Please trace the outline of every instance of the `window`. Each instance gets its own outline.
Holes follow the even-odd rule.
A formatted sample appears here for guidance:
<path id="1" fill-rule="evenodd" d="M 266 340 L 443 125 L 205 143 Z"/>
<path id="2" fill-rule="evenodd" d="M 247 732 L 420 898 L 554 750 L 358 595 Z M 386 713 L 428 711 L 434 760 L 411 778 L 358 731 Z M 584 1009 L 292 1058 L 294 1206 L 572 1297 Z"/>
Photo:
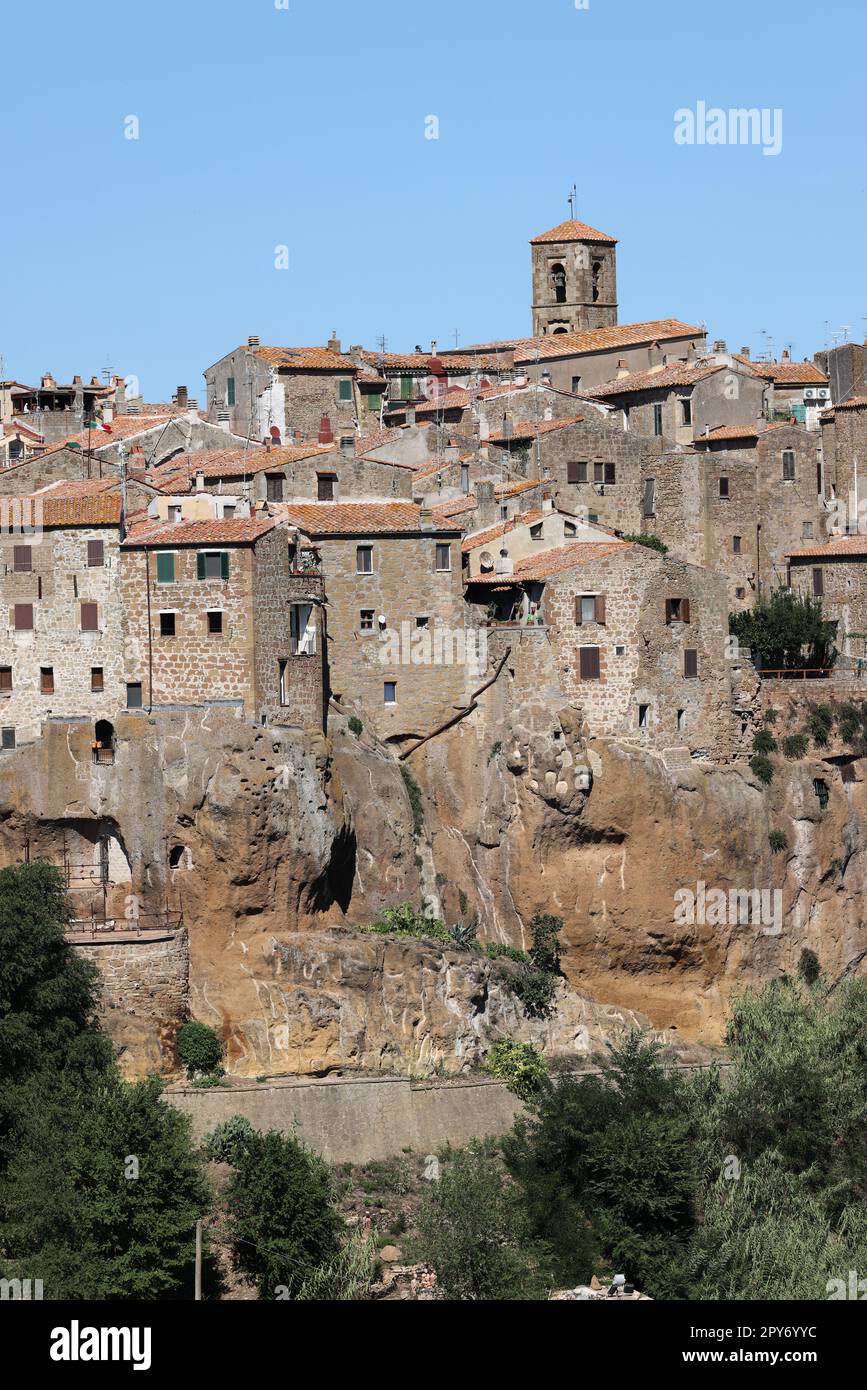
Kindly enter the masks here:
<path id="1" fill-rule="evenodd" d="M 583 681 L 600 680 L 600 650 L 598 646 L 585 646 L 579 648 L 579 679 Z"/>
<path id="2" fill-rule="evenodd" d="M 104 543 L 102 539 L 92 539 L 87 541 L 87 565 L 92 568 L 104 566 Z"/>
<path id="3" fill-rule="evenodd" d="M 285 706 L 289 703 L 288 696 L 288 661 L 282 658 L 278 663 L 279 691 L 279 697 L 281 706 Z"/>
<path id="4" fill-rule="evenodd" d="M 543 528 L 542 523 L 538 523 L 531 526 L 529 532 L 530 538 L 535 539 L 542 538 L 543 532 Z"/>
<path id="5" fill-rule="evenodd" d="M 160 612 L 159 617 L 161 637 L 174 637 L 176 634 L 176 616 L 174 612 Z"/>
<path id="6" fill-rule="evenodd" d="M 598 301 L 600 292 L 599 287 L 599 279 L 602 267 L 601 262 L 595 260 L 592 265 L 591 275 L 592 291 L 591 289 L 592 300 L 594 303 Z"/>
<path id="7" fill-rule="evenodd" d="M 574 523 L 569 521 L 564 521 L 564 537 L 575 537 L 577 533 L 577 529 Z"/>
<path id="8" fill-rule="evenodd" d="M 16 732 L 14 728 L 3 728 L 0 734 L 0 746 L 5 750 L 13 750 L 16 746 Z"/>
<path id="9" fill-rule="evenodd" d="M 810 521 L 804 521 L 802 529 L 802 538 L 807 539 L 813 539 L 814 533 L 813 523 Z"/>
<path id="10" fill-rule="evenodd" d="M 400 398 L 405 401 L 413 399 L 414 391 L 414 380 L 412 376 L 403 375 L 400 379 Z"/>
<path id="11" fill-rule="evenodd" d="M 566 303 L 566 278 L 564 266 L 560 263 L 556 263 L 551 266 L 551 281 L 554 299 L 554 302 L 561 304 Z"/>
<path id="12" fill-rule="evenodd" d="M 736 534 L 732 539 L 733 551 L 734 555 L 740 555 L 742 552 L 742 538 Z"/>
<path id="13" fill-rule="evenodd" d="M 681 425 L 688 426 L 692 424 L 692 418 L 691 399 L 685 398 L 680 401 L 681 409 Z"/>
<path id="14" fill-rule="evenodd" d="M 13 549 L 13 567 L 15 573 L 28 573 L 32 571 L 32 549 L 30 545 L 26 544 L 15 545 Z"/>
<path id="15" fill-rule="evenodd" d="M 722 499 L 726 499 L 730 497 L 729 486 L 729 479 L 726 475 L 719 478 L 719 497 Z"/>
<path id="16" fill-rule="evenodd" d="M 359 545 L 356 549 L 356 573 L 361 574 L 369 574 L 373 572 L 373 548 L 369 545 Z"/>
<path id="17" fill-rule="evenodd" d="M 655 490 L 656 482 L 655 478 L 648 478 L 644 480 L 643 491 L 643 514 L 646 518 L 655 516 Z"/>
<path id="18" fill-rule="evenodd" d="M 353 386 L 351 380 L 340 380 L 338 387 L 338 398 L 340 402 L 352 402 L 353 398 Z"/>
<path id="19" fill-rule="evenodd" d="M 824 593 L 823 570 L 820 566 L 812 569 L 812 579 L 813 595 L 817 597 L 822 597 Z"/>
<path id="20" fill-rule="evenodd" d="M 818 778 L 813 780 L 814 793 L 819 801 L 820 809 L 824 811 L 828 805 L 830 797 L 827 781 Z"/>
<path id="21" fill-rule="evenodd" d="M 12 668 L 8 666 L 2 666 L 0 669 L 0 693 L 7 693 L 11 692 L 13 687 L 12 678 Z"/>
<path id="22" fill-rule="evenodd" d="M 384 703 L 387 705 L 393 705 L 397 703 L 396 694 L 396 682 L 390 681 L 384 682 Z"/>
<path id="23" fill-rule="evenodd" d="M 33 611 L 33 604 L 14 604 L 14 629 L 17 631 L 32 631 L 34 626 Z"/>
<path id="24" fill-rule="evenodd" d="M 661 403 L 656 403 L 653 407 L 654 431 L 654 436 L 661 436 L 663 432 L 663 408 Z"/>
<path id="25" fill-rule="evenodd" d="M 127 705 L 128 709 L 142 708 L 142 687 L 141 683 L 134 683 L 127 683 L 126 687 Z"/>
<path id="26" fill-rule="evenodd" d="M 438 572 L 446 572 L 451 570 L 451 546 L 447 543 L 436 543 L 435 567 Z"/>
<path id="27" fill-rule="evenodd" d="M 500 520 L 508 520 L 509 512 L 508 504 L 501 504 L 500 509 Z"/>
<path id="28" fill-rule="evenodd" d="M 223 504 L 222 520 L 226 520 L 234 518 L 236 512 L 236 508 L 234 504 Z"/>
<path id="29" fill-rule="evenodd" d="M 207 630 L 209 635 L 222 635 L 223 631 L 223 615 L 222 611 L 216 610 L 207 611 Z"/>
<path id="30" fill-rule="evenodd" d="M 426 629 L 429 625 L 429 616 L 425 615 L 416 615 L 415 622 L 416 629 Z"/>
<path id="31" fill-rule="evenodd" d="M 625 647 L 622 645 L 617 645 L 615 648 L 615 656 L 622 657 L 625 653 Z"/>
<path id="32" fill-rule="evenodd" d="M 594 465 L 594 483 L 602 483 L 605 481 L 604 466 L 603 462 L 596 462 Z"/>
<path id="33" fill-rule="evenodd" d="M 197 555 L 197 579 L 229 579 L 229 557 L 227 552 L 215 551 L 211 552 L 199 551 Z"/>
<path id="34" fill-rule="evenodd" d="M 616 480 L 616 473 L 615 464 L 612 462 L 606 462 L 604 465 L 604 480 L 605 484 L 614 484 Z"/>
<path id="35" fill-rule="evenodd" d="M 317 499 L 321 502 L 328 502 L 335 500 L 336 475 L 330 474 L 317 474 Z"/>
<path id="36" fill-rule="evenodd" d="M 236 402 L 235 395 L 235 379 L 231 376 L 227 378 L 226 389 L 227 406 L 234 407 Z"/>
<path id="37" fill-rule="evenodd" d="M 588 482 L 588 464 L 585 462 L 569 461 L 567 464 L 567 483 L 572 484 L 578 484 Z"/>
<path id="38" fill-rule="evenodd" d="M 665 600 L 665 617 L 666 623 L 679 622 L 690 622 L 690 609 L 689 600 L 685 598 L 673 598 Z"/>
<path id="39" fill-rule="evenodd" d="M 738 600 L 743 600 L 745 597 L 745 587 L 737 587 L 735 591 L 735 595 Z"/>
<path id="40" fill-rule="evenodd" d="M 698 672 L 697 649 L 685 649 L 683 654 L 684 658 L 684 678 L 697 678 Z"/>
<path id="41" fill-rule="evenodd" d="M 470 473 L 469 464 L 462 462 L 460 470 L 460 484 L 462 493 L 468 494 L 470 490 Z"/>
<path id="42" fill-rule="evenodd" d="M 685 710 L 681 708 L 676 711 L 676 726 L 679 731 L 684 729 L 685 715 Z"/>
<path id="43" fill-rule="evenodd" d="M 40 667 L 40 693 L 45 694 L 53 694 L 55 689 L 54 682 L 54 673 L 52 667 Z"/>
<path id="44" fill-rule="evenodd" d="M 382 404 L 382 393 L 368 392 L 366 399 L 367 407 L 369 411 L 380 411 Z"/>
<path id="45" fill-rule="evenodd" d="M 169 523 L 176 524 L 182 520 L 182 506 L 179 504 L 169 504 L 167 510 L 167 518 Z"/>
<path id="46" fill-rule="evenodd" d="M 362 632 L 373 632 L 375 623 L 375 610 L 367 608 L 360 610 L 359 630 Z"/>
<path id="47" fill-rule="evenodd" d="M 314 655 L 316 650 L 316 629 L 313 617 L 313 606 L 309 604 L 293 604 L 290 609 L 290 650 L 293 655 Z"/>
<path id="48" fill-rule="evenodd" d="M 156 557 L 156 582 L 159 584 L 175 582 L 175 555 L 171 552 L 157 552 Z"/>
<path id="49" fill-rule="evenodd" d="M 98 605 L 95 603 L 86 602 L 81 604 L 80 615 L 80 628 L 82 632 L 99 632 L 99 616 Z"/>
<path id="50" fill-rule="evenodd" d="M 581 382 L 581 376 L 573 376 L 571 380 L 571 390 L 573 394 L 577 393 L 579 390 Z"/>
<path id="51" fill-rule="evenodd" d="M 589 623 L 605 624 L 605 595 L 599 594 L 597 595 L 577 595 L 575 601 L 575 619 L 576 625 L 583 625 Z"/>
<path id="52" fill-rule="evenodd" d="M 91 688 L 92 692 L 102 692 L 104 689 L 104 672 L 102 667 L 91 667 Z"/>
<path id="53" fill-rule="evenodd" d="M 791 481 L 795 481 L 795 454 L 793 450 L 784 450 L 782 456 L 782 474 L 783 480 Z"/>
<path id="54" fill-rule="evenodd" d="M 284 497 L 284 476 L 281 474 L 266 474 L 266 499 L 269 501 L 282 502 Z"/>
<path id="55" fill-rule="evenodd" d="M 638 727 L 641 729 L 647 729 L 649 726 L 649 705 L 645 704 L 638 704 Z"/>

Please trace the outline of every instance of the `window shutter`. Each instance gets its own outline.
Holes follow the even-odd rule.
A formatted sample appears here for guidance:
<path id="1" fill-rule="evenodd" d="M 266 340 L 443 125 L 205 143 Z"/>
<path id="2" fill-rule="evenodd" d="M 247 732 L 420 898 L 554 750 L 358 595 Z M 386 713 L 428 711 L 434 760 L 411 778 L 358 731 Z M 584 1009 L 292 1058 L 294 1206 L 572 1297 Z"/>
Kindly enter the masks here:
<path id="1" fill-rule="evenodd" d="M 33 618 L 33 604 L 16 604 L 14 607 L 14 626 L 16 630 L 23 631 L 33 630 L 34 625 Z"/>
<path id="2" fill-rule="evenodd" d="M 86 632 L 98 631 L 98 605 L 94 603 L 81 603 L 81 631 L 88 631 Z"/>
<path id="3" fill-rule="evenodd" d="M 197 554 L 197 577 L 200 581 L 206 577 L 206 561 L 204 552 L 199 551 Z"/>
<path id="4" fill-rule="evenodd" d="M 579 626 L 583 625 L 582 610 L 582 596 L 578 595 L 574 598 L 575 616 L 575 624 Z"/>
<path id="5" fill-rule="evenodd" d="M 823 596 L 824 592 L 823 577 L 823 571 L 821 567 L 813 568 L 813 592 L 815 597 Z"/>
<path id="6" fill-rule="evenodd" d="M 580 647 L 579 652 L 579 671 L 581 680 L 599 680 L 600 674 L 599 647 Z"/>
<path id="7" fill-rule="evenodd" d="M 694 649 L 684 649 L 684 678 L 693 678 L 697 676 L 697 651 Z"/>
<path id="8" fill-rule="evenodd" d="M 226 581 L 229 577 L 229 557 L 228 552 L 221 552 L 221 578 Z"/>
<path id="9" fill-rule="evenodd" d="M 100 539 L 92 539 L 87 542 L 87 558 L 88 567 L 99 567 L 103 565 L 104 561 L 104 552 L 103 541 Z"/>
<path id="10" fill-rule="evenodd" d="M 604 466 L 604 480 L 606 484 L 614 484 L 616 476 L 615 465 L 613 462 L 606 462 Z"/>
<path id="11" fill-rule="evenodd" d="M 690 622 L 690 602 L 688 598 L 681 599 L 681 618 L 684 623 Z"/>
<path id="12" fill-rule="evenodd" d="M 567 483 L 572 484 L 578 483 L 579 479 L 579 468 L 577 462 L 569 461 L 567 464 Z"/>
<path id="13" fill-rule="evenodd" d="M 597 624 L 605 624 L 606 619 L 605 614 L 605 594 L 600 594 L 595 596 L 595 620 Z"/>
<path id="14" fill-rule="evenodd" d="M 672 620 L 672 603 L 671 599 L 665 599 L 665 620 L 666 624 L 670 624 Z"/>

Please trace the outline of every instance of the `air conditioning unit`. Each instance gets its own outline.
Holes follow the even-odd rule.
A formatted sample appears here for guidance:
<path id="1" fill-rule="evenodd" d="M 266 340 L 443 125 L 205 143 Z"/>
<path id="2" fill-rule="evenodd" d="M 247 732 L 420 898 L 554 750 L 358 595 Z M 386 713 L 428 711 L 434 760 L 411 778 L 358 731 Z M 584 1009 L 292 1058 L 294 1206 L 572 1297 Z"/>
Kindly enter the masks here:
<path id="1" fill-rule="evenodd" d="M 827 388 L 818 388 L 816 391 L 816 398 L 820 400 L 830 400 L 830 390 Z"/>
<path id="2" fill-rule="evenodd" d="M 813 400 L 817 398 L 817 391 L 813 388 L 806 388 L 804 391 L 804 400 Z"/>

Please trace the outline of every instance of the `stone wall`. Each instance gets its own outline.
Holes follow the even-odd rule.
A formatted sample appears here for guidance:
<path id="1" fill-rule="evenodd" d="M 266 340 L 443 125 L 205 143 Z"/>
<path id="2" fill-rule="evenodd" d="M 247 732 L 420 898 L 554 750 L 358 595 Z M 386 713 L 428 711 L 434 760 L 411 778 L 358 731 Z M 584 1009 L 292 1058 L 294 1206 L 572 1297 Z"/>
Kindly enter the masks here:
<path id="1" fill-rule="evenodd" d="M 73 933 L 70 938 L 77 952 L 97 966 L 100 973 L 101 991 L 99 1013 L 100 1021 L 115 1048 L 121 1067 L 127 1076 L 144 1076 L 151 1072 L 174 1073 L 178 1066 L 175 1045 L 176 1032 L 189 1016 L 189 952 L 186 932 L 182 929 L 162 936 L 122 937 L 115 939 L 110 932 L 102 938 L 80 942 Z"/>
<path id="2" fill-rule="evenodd" d="M 411 499 L 412 493 L 413 469 L 408 466 L 351 455 L 347 457 L 337 448 L 332 453 L 320 455 L 257 473 L 253 478 L 252 493 L 258 500 L 265 500 L 267 493 L 266 473 L 282 473 L 284 480 L 284 501 L 309 502 L 318 500 L 318 475 L 332 475 L 335 479 L 333 500 L 364 499 L 370 498 Z"/>
<path id="3" fill-rule="evenodd" d="M 844 655 L 857 658 L 866 656 L 864 639 L 851 637 L 852 633 L 867 634 L 867 565 L 864 557 L 827 557 L 823 559 L 820 555 L 791 562 L 790 571 L 792 588 L 801 594 L 814 595 L 814 569 L 821 570 L 823 592 L 821 600 L 823 617 L 838 622 L 836 642 L 838 650 Z"/>

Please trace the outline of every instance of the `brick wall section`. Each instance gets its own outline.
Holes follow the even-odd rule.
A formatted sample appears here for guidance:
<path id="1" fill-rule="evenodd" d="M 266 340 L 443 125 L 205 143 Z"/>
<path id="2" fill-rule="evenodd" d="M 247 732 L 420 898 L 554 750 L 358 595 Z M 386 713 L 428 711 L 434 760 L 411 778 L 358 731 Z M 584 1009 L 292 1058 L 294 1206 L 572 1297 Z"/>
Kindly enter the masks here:
<path id="1" fill-rule="evenodd" d="M 119 534 L 116 526 L 48 528 L 39 536 L 4 536 L 0 547 L 3 605 L 0 615 L 0 665 L 12 667 L 12 692 L 0 695 L 0 724 L 16 729 L 16 742 L 38 738 L 41 722 L 49 716 L 64 717 L 112 718 L 121 700 L 123 669 L 118 558 Z M 13 573 L 14 543 L 32 543 L 32 573 Z M 16 633 L 13 623 L 14 604 L 32 603 L 34 629 Z M 81 632 L 81 603 L 97 602 L 99 632 Z M 102 540 L 104 565 L 88 567 L 88 540 Z M 54 693 L 41 694 L 40 667 L 53 668 Z M 98 693 L 91 690 L 91 667 L 102 667 L 104 690 Z"/>
<path id="2" fill-rule="evenodd" d="M 727 601 L 725 578 L 637 546 L 577 567 L 547 581 L 542 611 L 549 626 L 564 692 L 582 710 L 590 735 L 613 735 L 651 746 L 688 746 L 692 752 L 712 751 L 718 757 L 729 739 L 728 674 L 726 665 Z M 582 594 L 605 594 L 605 624 L 575 625 L 575 597 Z M 598 646 L 601 672 L 599 681 L 580 679 L 579 646 Z M 665 622 L 666 598 L 689 599 L 689 622 Z M 697 651 L 698 679 L 684 677 L 684 649 Z M 638 705 L 648 705 L 647 729 L 639 729 Z M 676 717 L 683 710 L 681 727 Z"/>
<path id="3" fill-rule="evenodd" d="M 316 543 L 322 557 L 328 609 L 328 659 L 331 690 L 349 702 L 360 702 L 379 735 L 385 738 L 427 732 L 448 717 L 480 680 L 463 665 L 382 663 L 378 618 L 384 614 L 389 630 L 399 634 L 405 621 L 414 632 L 416 616 L 427 616 L 432 637 L 440 627 L 462 634 L 470 619 L 463 601 L 460 541 L 447 534 L 433 532 L 425 534 L 377 535 L 322 540 Z M 356 574 L 356 546 L 367 543 L 373 547 L 373 573 Z M 435 571 L 435 544 L 448 543 L 451 548 L 451 571 Z M 375 625 L 373 633 L 360 632 L 360 609 L 374 609 Z M 397 705 L 384 705 L 384 682 L 397 682 Z"/>

